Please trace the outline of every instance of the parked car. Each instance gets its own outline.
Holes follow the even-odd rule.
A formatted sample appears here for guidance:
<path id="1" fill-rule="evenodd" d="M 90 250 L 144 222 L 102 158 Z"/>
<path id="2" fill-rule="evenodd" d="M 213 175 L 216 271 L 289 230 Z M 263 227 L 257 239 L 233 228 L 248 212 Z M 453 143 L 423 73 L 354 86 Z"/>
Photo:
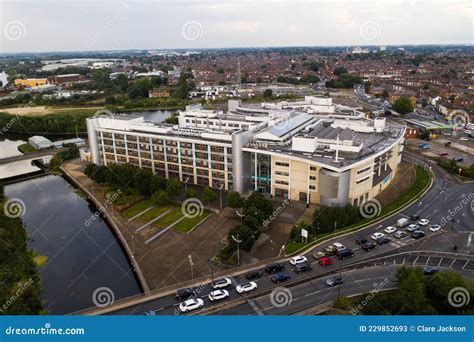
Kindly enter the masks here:
<path id="1" fill-rule="evenodd" d="M 317 260 L 318 260 L 326 255 L 325 254 L 325 253 L 320 251 L 315 253 L 314 252 L 313 257 Z"/>
<path id="2" fill-rule="evenodd" d="M 429 230 L 433 232 L 439 231 L 441 228 L 442 227 L 438 224 L 434 224 L 430 226 Z"/>
<path id="3" fill-rule="evenodd" d="M 325 251 L 324 249 L 326 255 L 329 256 L 335 255 L 337 252 L 337 248 L 332 245 L 329 246 L 325 248 Z"/>
<path id="4" fill-rule="evenodd" d="M 326 280 L 326 284 L 332 287 L 335 286 L 343 284 L 343 282 L 342 278 L 338 276 L 334 276 Z"/>
<path id="5" fill-rule="evenodd" d="M 424 274 L 427 275 L 432 275 L 438 272 L 438 268 L 434 266 L 425 266 L 423 269 Z"/>
<path id="6" fill-rule="evenodd" d="M 145 315 L 148 316 L 156 316 L 156 311 L 154 310 L 149 310 L 145 312 Z"/>
<path id="7" fill-rule="evenodd" d="M 401 218 L 397 220 L 397 227 L 402 228 L 408 225 L 409 224 L 409 220 L 406 218 Z"/>
<path id="8" fill-rule="evenodd" d="M 300 263 L 295 266 L 294 271 L 297 273 L 303 273 L 311 270 L 312 268 L 311 264 L 307 263 Z"/>
<path id="9" fill-rule="evenodd" d="M 422 219 L 418 221 L 418 225 L 423 226 L 424 226 L 428 225 L 429 221 L 428 219 Z"/>
<path id="10" fill-rule="evenodd" d="M 281 283 L 279 282 L 290 280 L 291 276 L 290 278 L 289 274 L 281 272 L 276 274 L 271 277 L 271 280 L 276 283 Z"/>
<path id="11" fill-rule="evenodd" d="M 295 256 L 290 259 L 290 264 L 294 266 L 299 263 L 307 262 L 307 258 L 304 256 Z"/>
<path id="12" fill-rule="evenodd" d="M 204 306 L 204 302 L 202 299 L 198 298 L 191 298 L 184 302 L 179 305 L 179 310 L 184 313 L 187 312 L 194 310 L 195 310 Z"/>
<path id="13" fill-rule="evenodd" d="M 407 231 L 412 232 L 413 232 L 419 229 L 419 226 L 415 224 L 410 224 L 406 229 Z"/>
<path id="14" fill-rule="evenodd" d="M 417 239 L 421 238 L 425 236 L 425 233 L 424 232 L 420 230 L 417 230 L 415 231 L 411 234 L 412 238 Z"/>
<path id="15" fill-rule="evenodd" d="M 352 250 L 345 248 L 346 249 L 339 250 L 337 254 L 338 258 L 342 260 L 348 257 L 350 257 L 354 255 L 354 252 Z"/>
<path id="16" fill-rule="evenodd" d="M 336 248 L 338 251 L 346 248 L 345 247 L 345 246 L 340 243 L 336 242 L 332 244 L 334 245 L 332 246 L 336 247 Z"/>
<path id="17" fill-rule="evenodd" d="M 185 288 L 177 291 L 175 297 L 179 300 L 187 299 L 195 295 L 195 293 L 194 289 L 190 288 Z"/>
<path id="18" fill-rule="evenodd" d="M 319 264 L 322 266 L 328 266 L 333 264 L 333 260 L 326 257 L 324 257 L 319 260 Z"/>
<path id="19" fill-rule="evenodd" d="M 462 141 L 467 141 L 470 140 L 466 137 L 460 137 L 459 140 Z"/>
<path id="20" fill-rule="evenodd" d="M 362 245 L 362 249 L 368 252 L 375 248 L 376 246 L 376 244 L 372 241 L 368 241 Z"/>
<path id="21" fill-rule="evenodd" d="M 385 231 L 385 233 L 389 234 L 394 233 L 397 229 L 398 228 L 391 226 L 387 226 L 389 227 L 386 227 L 384 231 Z"/>
<path id="22" fill-rule="evenodd" d="M 263 272 L 260 270 L 251 270 L 246 273 L 245 276 L 247 280 L 252 280 L 260 278 L 263 276 Z"/>
<path id="23" fill-rule="evenodd" d="M 397 231 L 396 233 L 395 231 L 394 237 L 398 239 L 400 239 L 408 235 L 407 234 L 407 233 L 403 231 Z"/>
<path id="24" fill-rule="evenodd" d="M 245 282 L 247 283 L 243 283 L 239 284 L 236 288 L 236 291 L 239 293 L 243 293 L 251 291 L 257 288 L 257 284 L 254 282 Z"/>
<path id="25" fill-rule="evenodd" d="M 223 299 L 229 297 L 229 292 L 226 290 L 219 289 L 212 292 L 208 295 L 209 300 L 214 301 Z"/>
<path id="26" fill-rule="evenodd" d="M 464 158 L 460 156 L 456 157 L 454 157 L 453 160 L 457 162 L 463 162 Z"/>
<path id="27" fill-rule="evenodd" d="M 448 156 L 449 155 L 448 152 L 444 152 L 444 151 L 437 154 L 440 156 Z"/>
<path id="28" fill-rule="evenodd" d="M 379 238 L 375 241 L 380 245 L 382 245 L 387 243 L 391 241 L 391 239 L 385 236 L 383 236 Z"/>
<path id="29" fill-rule="evenodd" d="M 273 263 L 266 265 L 265 270 L 266 271 L 269 273 L 274 273 L 279 272 L 283 270 L 284 270 L 285 266 L 283 264 L 277 263 Z"/>
<path id="30" fill-rule="evenodd" d="M 385 236 L 385 234 L 378 232 L 377 232 L 373 234 L 372 233 L 371 238 L 372 240 L 376 240 L 380 238 Z"/>
<path id="31" fill-rule="evenodd" d="M 224 288 L 228 286 L 232 283 L 230 278 L 224 278 L 222 279 L 216 280 L 213 284 L 212 282 L 212 287 L 215 289 L 219 289 Z"/>
<path id="32" fill-rule="evenodd" d="M 368 241 L 367 238 L 363 237 L 359 237 L 355 239 L 356 243 L 356 244 L 361 245 L 362 245 Z"/>
<path id="33" fill-rule="evenodd" d="M 444 143 L 445 146 L 449 146 L 452 144 L 450 143 L 452 142 L 448 141 Z"/>

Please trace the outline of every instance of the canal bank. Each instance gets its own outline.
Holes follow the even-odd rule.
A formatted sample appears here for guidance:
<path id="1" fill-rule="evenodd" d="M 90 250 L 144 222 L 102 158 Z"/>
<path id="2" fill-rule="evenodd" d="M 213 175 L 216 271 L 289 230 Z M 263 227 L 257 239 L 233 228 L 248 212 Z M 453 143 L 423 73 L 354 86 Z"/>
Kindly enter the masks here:
<path id="1" fill-rule="evenodd" d="M 86 194 L 88 198 L 94 205 L 107 222 L 109 227 L 113 230 L 114 234 L 119 240 L 122 247 L 126 253 L 127 256 L 139 281 L 142 290 L 146 293 L 150 292 L 150 287 L 147 281 L 141 268 L 138 263 L 132 250 L 126 240 L 122 232 L 124 228 L 120 229 L 117 222 L 114 219 L 108 210 L 104 210 L 102 203 L 95 195 L 73 176 L 69 170 L 62 165 L 60 168 L 64 176 L 69 182 L 82 191 Z"/>

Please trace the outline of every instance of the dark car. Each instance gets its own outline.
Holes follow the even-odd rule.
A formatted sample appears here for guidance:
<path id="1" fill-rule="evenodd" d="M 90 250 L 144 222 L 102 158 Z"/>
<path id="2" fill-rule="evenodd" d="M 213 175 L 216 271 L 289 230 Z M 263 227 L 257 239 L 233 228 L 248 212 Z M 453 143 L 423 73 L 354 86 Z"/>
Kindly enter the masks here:
<path id="1" fill-rule="evenodd" d="M 410 219 L 413 221 L 418 221 L 420 220 L 420 216 L 418 214 L 414 214 L 410 216 Z"/>
<path id="2" fill-rule="evenodd" d="M 261 278 L 263 276 L 263 272 L 260 270 L 253 270 L 246 273 L 245 276 L 247 280 L 253 280 L 259 278 Z"/>
<path id="3" fill-rule="evenodd" d="M 294 271 L 297 273 L 303 273 L 311 270 L 312 268 L 311 264 L 310 264 L 306 262 L 304 263 L 300 263 L 296 265 L 295 266 Z"/>
<path id="4" fill-rule="evenodd" d="M 387 243 L 391 241 L 391 239 L 386 236 L 383 236 L 379 238 L 375 241 L 380 245 L 382 245 Z"/>
<path id="5" fill-rule="evenodd" d="M 356 244 L 361 245 L 362 245 L 368 241 L 367 238 L 363 237 L 360 237 L 356 238 Z"/>
<path id="6" fill-rule="evenodd" d="M 341 277 L 337 276 L 333 277 L 332 277 L 326 280 L 326 284 L 332 287 L 335 286 L 343 284 L 343 281 Z"/>
<path id="7" fill-rule="evenodd" d="M 457 162 L 463 162 L 464 158 L 459 156 L 460 157 L 454 157 L 453 160 Z"/>
<path id="8" fill-rule="evenodd" d="M 376 246 L 376 244 L 372 241 L 368 241 L 362 245 L 362 249 L 368 252 L 375 248 Z"/>
<path id="9" fill-rule="evenodd" d="M 194 289 L 190 288 L 183 288 L 185 289 L 181 289 L 176 292 L 176 298 L 179 300 L 187 299 L 194 296 L 195 294 L 195 293 Z"/>
<path id="10" fill-rule="evenodd" d="M 291 277 L 286 273 L 277 273 L 271 277 L 272 281 L 276 283 L 281 283 L 279 282 L 290 280 Z"/>
<path id="11" fill-rule="evenodd" d="M 423 269 L 424 274 L 427 275 L 433 275 L 438 272 L 438 268 L 434 266 L 425 266 Z"/>
<path id="12" fill-rule="evenodd" d="M 412 238 L 417 239 L 424 237 L 425 235 L 424 231 L 418 230 L 415 231 L 411 234 Z"/>
<path id="13" fill-rule="evenodd" d="M 346 249 L 339 250 L 337 253 L 337 257 L 342 260 L 348 257 L 350 257 L 354 255 L 354 252 L 351 250 L 346 248 Z"/>
<path id="14" fill-rule="evenodd" d="M 444 145 L 446 146 L 450 146 L 451 144 L 450 140 L 449 142 L 448 140 L 447 143 L 446 141 Z"/>
<path id="15" fill-rule="evenodd" d="M 285 266 L 283 264 L 277 263 L 273 263 L 266 265 L 265 270 L 266 271 L 269 273 L 274 273 L 279 272 L 283 270 L 284 270 Z"/>

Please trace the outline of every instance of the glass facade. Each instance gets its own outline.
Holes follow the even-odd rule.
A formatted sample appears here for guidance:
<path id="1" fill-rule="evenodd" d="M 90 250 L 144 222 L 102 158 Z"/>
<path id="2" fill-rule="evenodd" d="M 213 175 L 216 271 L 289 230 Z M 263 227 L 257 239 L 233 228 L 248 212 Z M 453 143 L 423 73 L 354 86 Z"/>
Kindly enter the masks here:
<path id="1" fill-rule="evenodd" d="M 271 193 L 271 156 L 269 155 L 255 153 L 251 153 L 251 177 L 254 188 L 259 192 L 264 193 Z"/>

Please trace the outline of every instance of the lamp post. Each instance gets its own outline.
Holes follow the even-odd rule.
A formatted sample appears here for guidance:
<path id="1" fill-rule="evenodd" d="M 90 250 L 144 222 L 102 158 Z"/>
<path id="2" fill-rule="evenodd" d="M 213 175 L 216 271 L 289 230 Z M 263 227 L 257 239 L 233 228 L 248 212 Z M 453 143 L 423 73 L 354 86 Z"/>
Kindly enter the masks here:
<path id="1" fill-rule="evenodd" d="M 189 176 L 188 178 L 187 176 L 184 182 L 185 186 L 185 194 L 187 191 L 187 185 L 189 180 Z"/>
<path id="2" fill-rule="evenodd" d="M 224 187 L 224 185 L 222 182 L 219 188 L 219 192 L 220 196 L 219 194 L 220 204 L 220 211 L 222 211 L 222 191 Z"/>
<path id="3" fill-rule="evenodd" d="M 240 213 L 237 209 L 236 212 L 236 214 L 240 217 L 241 221 L 240 223 L 242 226 L 243 222 L 243 218 L 246 216 L 242 213 L 244 212 Z"/>
<path id="4" fill-rule="evenodd" d="M 240 243 L 243 241 L 239 240 L 238 234 L 237 233 L 237 238 L 232 235 L 232 239 L 237 243 L 237 254 L 238 264 L 238 268 L 240 265 Z"/>
<path id="5" fill-rule="evenodd" d="M 191 277 L 192 281 L 194 279 L 193 274 L 193 267 L 194 265 L 191 253 L 190 255 L 188 255 L 189 264 L 190 264 L 191 273 Z"/>

